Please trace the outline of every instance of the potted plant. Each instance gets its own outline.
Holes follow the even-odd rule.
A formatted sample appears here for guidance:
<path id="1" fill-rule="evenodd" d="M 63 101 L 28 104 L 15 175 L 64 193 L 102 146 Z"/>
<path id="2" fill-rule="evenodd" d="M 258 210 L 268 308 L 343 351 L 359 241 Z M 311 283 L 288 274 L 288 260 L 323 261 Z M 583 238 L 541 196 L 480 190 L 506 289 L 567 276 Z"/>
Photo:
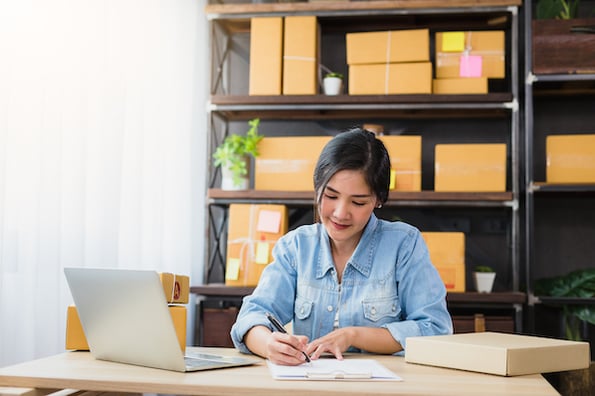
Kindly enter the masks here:
<path id="1" fill-rule="evenodd" d="M 342 93 L 343 83 L 343 74 L 336 72 L 331 71 L 326 73 L 323 82 L 323 90 L 326 95 L 338 95 Z"/>
<path id="2" fill-rule="evenodd" d="M 595 18 L 579 18 L 579 11 L 580 0 L 539 0 L 535 8 L 535 18 L 532 22 L 532 39 L 533 73 L 538 74 L 560 74 L 592 72 L 595 67 L 595 35 L 586 33 L 592 32 L 592 27 L 595 23 Z"/>
<path id="3" fill-rule="evenodd" d="M 595 269 L 590 269 L 577 270 L 561 276 L 540 279 L 535 282 L 535 294 L 544 303 L 549 303 L 560 307 L 562 311 L 562 318 L 565 338 L 574 341 L 583 341 L 581 330 L 583 322 L 595 325 L 595 306 L 591 304 L 584 304 L 577 303 L 582 298 L 595 298 Z M 573 370 L 560 373 L 560 392 L 565 395 L 578 395 L 591 394 L 591 387 L 595 380 L 595 366 L 592 361 L 589 369 Z M 547 302 L 547 297 L 553 298 L 551 302 Z M 571 299 L 569 302 L 564 299 Z"/>
<path id="4" fill-rule="evenodd" d="M 264 136 L 258 133 L 258 129 L 260 120 L 258 118 L 248 121 L 250 127 L 245 135 L 241 135 L 233 134 L 226 137 L 222 143 L 218 146 L 213 154 L 214 166 L 220 166 L 222 170 L 222 184 L 221 188 L 225 190 L 243 190 L 248 189 L 250 179 L 248 170 L 251 159 L 258 156 L 258 143 L 262 140 Z"/>
<path id="5" fill-rule="evenodd" d="M 490 266 L 484 265 L 479 265 L 475 267 L 474 275 L 474 279 L 476 291 L 484 293 L 489 293 L 492 291 L 495 278 L 496 274 L 494 270 Z"/>

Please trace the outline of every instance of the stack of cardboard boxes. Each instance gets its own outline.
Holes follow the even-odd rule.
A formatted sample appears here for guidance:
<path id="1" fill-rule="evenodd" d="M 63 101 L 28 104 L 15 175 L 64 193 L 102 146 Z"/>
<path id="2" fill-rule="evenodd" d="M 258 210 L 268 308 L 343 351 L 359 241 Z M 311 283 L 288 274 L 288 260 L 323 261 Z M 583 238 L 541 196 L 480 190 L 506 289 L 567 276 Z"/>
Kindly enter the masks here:
<path id="1" fill-rule="evenodd" d="M 186 305 L 189 300 L 189 277 L 184 275 L 178 275 L 170 273 L 160 273 L 160 277 L 163 287 L 166 299 L 176 332 L 180 348 L 185 352 L 186 340 L 186 332 L 187 310 Z M 89 347 L 78 313 L 75 306 L 72 305 L 67 308 L 67 318 L 65 344 L 66 350 L 81 350 L 88 351 Z"/>
<path id="2" fill-rule="evenodd" d="M 317 18 L 313 16 L 289 16 L 285 17 L 257 17 L 251 19 L 250 63 L 249 90 L 249 95 L 314 95 L 318 93 L 318 55 L 319 31 Z"/>
<path id="3" fill-rule="evenodd" d="M 402 94 L 432 94 L 432 66 L 430 60 L 429 29 L 413 29 L 411 30 L 403 30 L 372 32 L 352 33 L 346 34 L 346 54 L 349 67 L 349 86 L 348 90 L 350 95 L 379 95 Z"/>
<path id="4" fill-rule="evenodd" d="M 227 252 L 225 282 L 226 286 L 256 286 L 264 269 L 272 260 L 272 249 L 279 238 L 287 232 L 288 226 L 288 218 L 287 207 L 283 205 L 251 204 L 231 204 L 229 208 L 229 216 L 227 242 Z"/>
<path id="5" fill-rule="evenodd" d="M 433 93 L 438 94 L 488 94 L 488 79 L 493 78 L 501 79 L 505 77 L 505 48 L 504 31 L 453 31 L 451 32 L 438 32 L 435 36 L 435 78 L 433 82 Z"/>

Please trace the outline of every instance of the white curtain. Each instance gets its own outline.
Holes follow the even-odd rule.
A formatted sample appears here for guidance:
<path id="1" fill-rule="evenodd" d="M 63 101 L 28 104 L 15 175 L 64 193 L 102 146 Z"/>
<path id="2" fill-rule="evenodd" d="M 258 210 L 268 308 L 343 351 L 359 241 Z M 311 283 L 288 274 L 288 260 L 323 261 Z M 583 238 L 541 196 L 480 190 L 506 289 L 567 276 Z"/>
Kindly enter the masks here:
<path id="1" fill-rule="evenodd" d="M 0 0 L 0 367 L 64 351 L 66 308 L 72 301 L 63 273 L 64 266 L 138 268 L 189 274 L 193 285 L 201 282 L 204 237 L 205 141 L 207 77 L 206 20 L 203 10 L 207 0 Z"/>

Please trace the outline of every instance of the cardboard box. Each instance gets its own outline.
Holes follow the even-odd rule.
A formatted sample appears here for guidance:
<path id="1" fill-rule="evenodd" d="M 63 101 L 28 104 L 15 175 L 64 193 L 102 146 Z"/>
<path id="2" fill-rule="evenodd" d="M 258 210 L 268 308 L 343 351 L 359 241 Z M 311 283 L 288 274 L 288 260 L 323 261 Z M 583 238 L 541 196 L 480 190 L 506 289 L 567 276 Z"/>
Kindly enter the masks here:
<path id="1" fill-rule="evenodd" d="M 584 134 L 582 135 L 551 135 L 546 137 L 546 181 L 549 183 L 595 183 L 595 134 Z"/>
<path id="2" fill-rule="evenodd" d="M 162 283 L 167 302 L 174 304 L 186 304 L 189 300 L 189 278 L 188 276 L 169 273 L 160 273 L 159 275 Z"/>
<path id="3" fill-rule="evenodd" d="M 464 192 L 506 192 L 506 144 L 436 144 L 435 149 L 435 191 Z"/>
<path id="4" fill-rule="evenodd" d="M 347 64 L 352 65 L 415 62 L 425 62 L 430 60 L 429 53 L 429 29 L 413 29 L 409 30 L 400 30 L 373 32 L 346 33 L 346 48 Z"/>
<path id="5" fill-rule="evenodd" d="M 350 95 L 372 95 L 395 94 L 428 94 L 432 93 L 432 64 L 429 62 L 420 62 L 416 63 L 395 63 L 387 64 L 349 65 L 349 86 L 348 90 Z"/>
<path id="6" fill-rule="evenodd" d="M 461 31 L 457 32 L 437 32 L 435 36 L 435 78 L 481 77 L 492 78 L 505 78 L 506 74 L 505 65 L 505 36 L 504 31 Z"/>
<path id="7" fill-rule="evenodd" d="M 257 17 L 251 19 L 250 40 L 249 94 L 250 95 L 281 95 L 282 91 L 282 67 L 283 23 L 283 17 Z"/>
<path id="8" fill-rule="evenodd" d="M 478 78 L 454 78 L 434 79 L 432 89 L 434 94 L 484 94 L 488 93 L 488 83 L 487 78 L 480 77 Z"/>
<path id="9" fill-rule="evenodd" d="M 230 204 L 229 209 L 227 252 L 225 284 L 229 286 L 256 286 L 263 270 L 272 259 L 271 252 L 277 240 L 287 232 L 288 226 L 288 214 L 286 205 L 248 204 Z"/>
<path id="10" fill-rule="evenodd" d="M 431 261 L 438 271 L 443 282 L 448 292 L 465 292 L 465 234 L 462 232 L 421 232 L 429 251 Z"/>
<path id="11" fill-rule="evenodd" d="M 384 144 L 389 154 L 391 163 L 391 190 L 404 191 L 421 191 L 421 176 L 422 172 L 421 168 L 422 156 L 422 137 L 417 135 L 409 136 L 390 136 L 384 135 L 378 137 Z"/>
<path id="12" fill-rule="evenodd" d="M 283 95 L 314 95 L 318 93 L 318 47 L 319 37 L 318 22 L 316 16 L 287 16 L 284 20 L 283 70 Z"/>
<path id="13" fill-rule="evenodd" d="M 66 335 L 65 342 L 65 349 L 70 350 L 84 350 L 88 352 L 89 348 L 79 316 L 75 306 L 71 304 L 67 309 Z"/>
<path id="14" fill-rule="evenodd" d="M 265 137 L 259 144 L 259 155 L 255 160 L 255 190 L 290 191 L 314 191 L 313 178 L 314 169 L 319 156 L 324 146 L 332 137 L 326 136 L 310 136 L 306 137 Z"/>
<path id="15" fill-rule="evenodd" d="M 72 305 L 67 308 L 67 318 L 65 344 L 65 349 L 70 350 L 81 350 L 88 351 L 89 347 L 76 307 Z M 170 312 L 177 336 L 179 344 L 182 350 L 185 351 L 186 341 L 187 311 L 186 306 L 181 306 L 171 305 L 169 308 Z"/>
<path id="16" fill-rule="evenodd" d="M 511 376 L 571 370 L 588 368 L 590 363 L 590 351 L 588 342 L 578 342 L 541 337 L 490 332 L 480 332 L 439 336 L 429 336 L 411 337 L 406 340 L 405 358 L 407 362 L 507 376 Z"/>

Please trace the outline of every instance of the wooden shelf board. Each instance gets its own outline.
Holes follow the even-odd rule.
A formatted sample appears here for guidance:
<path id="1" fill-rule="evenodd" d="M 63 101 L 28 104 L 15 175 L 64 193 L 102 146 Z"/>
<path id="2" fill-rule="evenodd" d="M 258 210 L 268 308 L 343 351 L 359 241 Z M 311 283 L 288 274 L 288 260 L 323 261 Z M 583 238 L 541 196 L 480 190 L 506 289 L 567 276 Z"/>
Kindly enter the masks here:
<path id="1" fill-rule="evenodd" d="M 499 292 L 487 293 L 468 292 L 464 293 L 449 293 L 446 300 L 451 303 L 477 303 L 510 304 L 522 304 L 526 302 L 526 297 L 525 293 L 519 292 Z M 190 292 L 198 295 L 210 297 L 241 297 L 253 293 L 254 287 L 234 287 L 219 283 L 191 287 Z"/>
<path id="2" fill-rule="evenodd" d="M 409 192 L 391 191 L 389 194 L 389 199 L 385 206 L 399 206 L 407 203 L 420 202 L 427 202 L 428 204 L 444 202 L 463 205 L 471 203 L 500 204 L 504 205 L 509 203 L 513 200 L 513 196 L 512 192 L 441 192 L 429 191 Z M 234 202 L 286 202 L 289 204 L 296 202 L 313 205 L 315 197 L 313 191 L 279 191 L 257 190 L 229 191 L 216 188 L 210 188 L 207 193 L 207 198 L 213 203 L 221 202 L 222 204 Z"/>
<path id="3" fill-rule="evenodd" d="M 406 9 L 404 10 L 418 9 L 422 10 L 437 9 L 474 8 L 481 7 L 497 7 L 520 6 L 523 0 L 453 0 L 449 1 L 439 0 L 384 0 L 382 1 L 318 2 L 301 2 L 267 3 L 215 4 L 210 4 L 205 7 L 205 12 L 207 16 L 244 14 L 266 14 L 277 13 L 281 14 L 292 13 L 307 13 L 341 11 L 380 11 Z"/>

